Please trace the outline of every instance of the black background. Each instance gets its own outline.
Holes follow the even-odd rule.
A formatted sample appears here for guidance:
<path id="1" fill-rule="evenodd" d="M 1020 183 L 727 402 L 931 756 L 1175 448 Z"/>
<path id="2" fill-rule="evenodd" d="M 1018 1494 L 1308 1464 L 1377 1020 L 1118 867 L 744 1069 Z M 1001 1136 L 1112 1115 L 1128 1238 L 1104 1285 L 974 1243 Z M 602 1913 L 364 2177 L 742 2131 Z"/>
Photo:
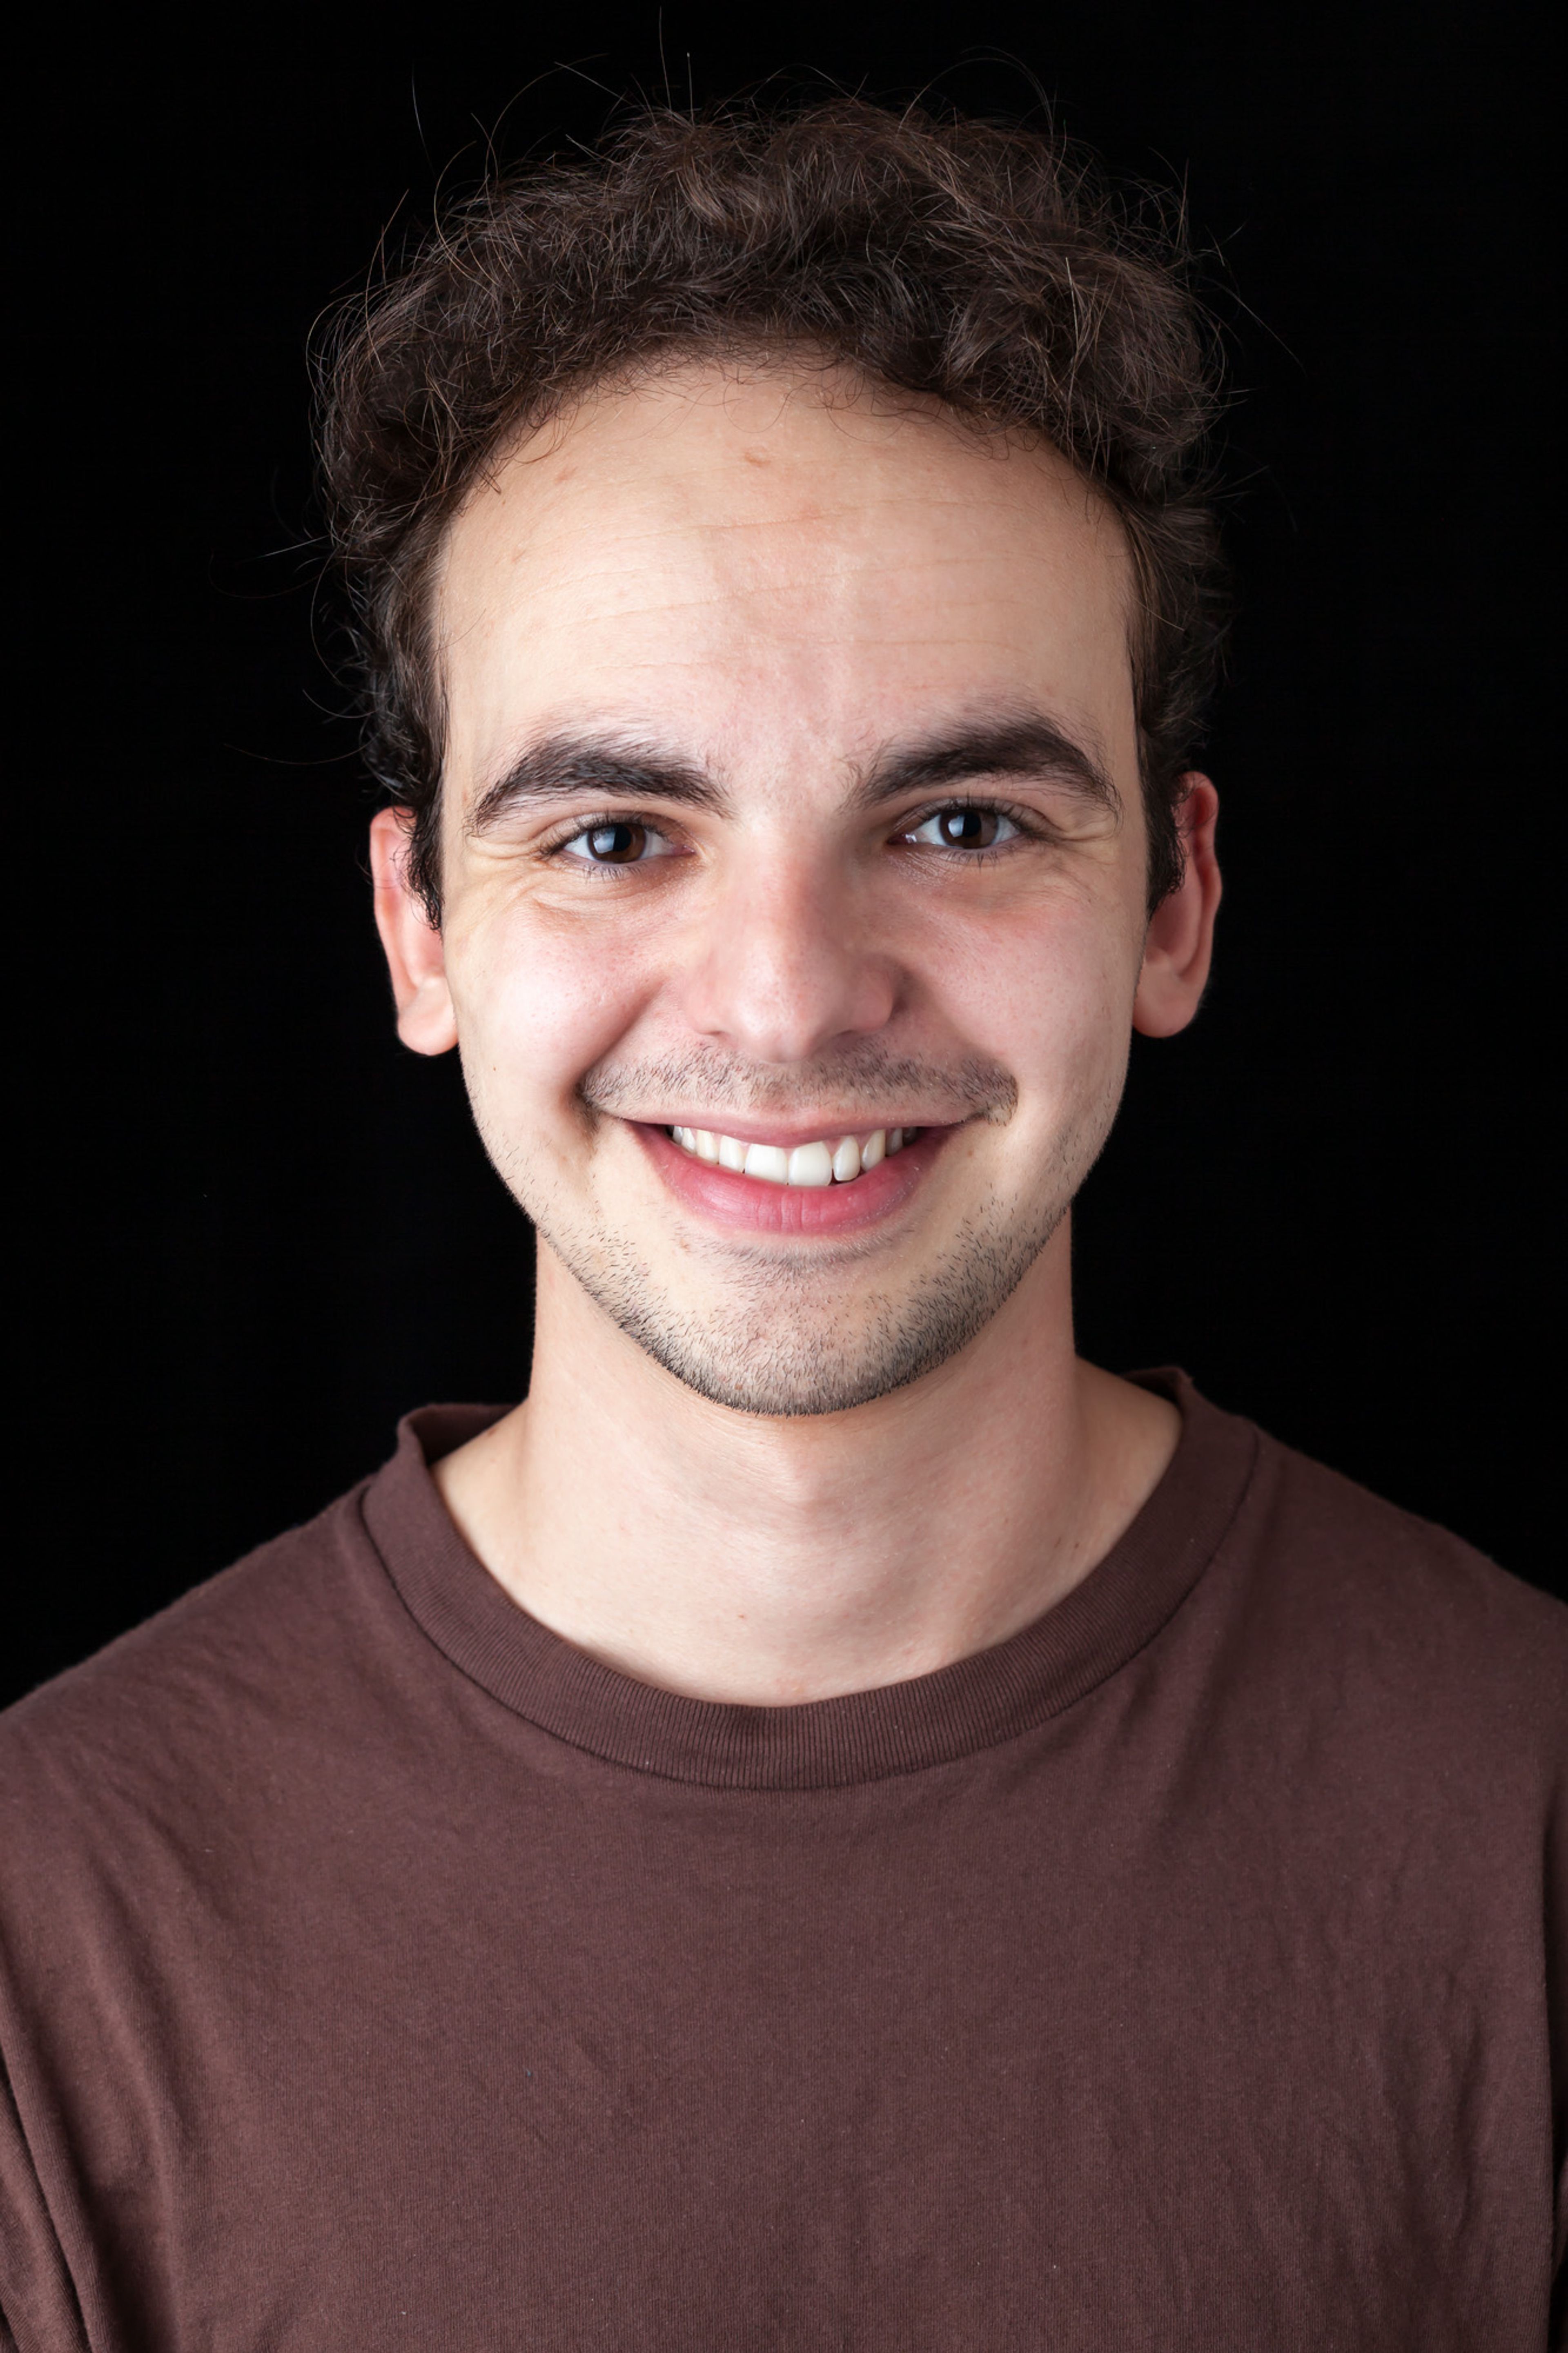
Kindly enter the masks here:
<path id="1" fill-rule="evenodd" d="M 11 554 L 26 632 L 14 638 L 7 869 L 21 1388 L 11 1479 L 34 1531 L 11 1572 L 1 1697 L 71 1662 L 374 1467 L 415 1402 L 517 1395 L 528 1366 L 530 1240 L 470 1132 L 455 1061 L 422 1062 L 396 1047 L 368 911 L 361 846 L 371 803 L 329 667 L 332 625 L 315 586 L 304 348 L 320 309 L 362 278 L 383 227 L 427 218 L 437 178 L 470 183 L 491 134 L 505 155 L 599 129 L 616 92 L 729 95 L 772 71 L 1018 116 L 1046 95 L 1060 125 L 1122 173 L 1184 190 L 1232 350 L 1229 537 L 1245 603 L 1212 743 L 1229 889 L 1212 998 L 1187 1038 L 1137 1050 L 1126 1112 L 1079 1215 L 1079 1309 L 1085 1349 L 1114 1366 L 1181 1360 L 1210 1394 L 1545 1583 L 1563 1577 L 1545 1349 L 1548 1145 L 1542 1116 L 1559 880 L 1546 835 L 1557 791 L 1545 680 L 1552 544 L 1540 492 L 1557 381 L 1541 231 L 1549 134 L 1542 19 L 1494 5 L 1450 15 L 1378 4 L 1335 16 L 1077 0 L 1063 5 L 790 9 L 245 10 L 92 40 L 76 17 L 37 52 L 18 128 L 35 142 L 14 296 L 34 417 L 10 451 Z"/>

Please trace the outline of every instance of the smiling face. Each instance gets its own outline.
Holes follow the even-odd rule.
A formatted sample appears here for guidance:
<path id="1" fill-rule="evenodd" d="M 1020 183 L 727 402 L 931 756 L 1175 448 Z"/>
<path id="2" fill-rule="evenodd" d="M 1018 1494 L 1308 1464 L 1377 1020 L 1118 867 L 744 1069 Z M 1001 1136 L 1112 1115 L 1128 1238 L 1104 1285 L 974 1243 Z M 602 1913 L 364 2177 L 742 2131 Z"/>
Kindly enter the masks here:
<path id="1" fill-rule="evenodd" d="M 451 532 L 437 587 L 437 638 L 447 712 L 441 934 L 429 931 L 401 882 L 395 820 L 378 820 L 379 907 L 408 1043 L 433 1052 L 457 1040 L 483 1140 L 546 1247 L 611 1320 L 685 1383 L 725 1405 L 769 1415 L 844 1409 L 916 1378 L 971 1342 L 1067 1241 L 1062 1218 L 1113 1120 L 1142 972 L 1146 1027 L 1180 1027 L 1202 987 L 1145 967 L 1146 863 L 1128 640 L 1131 565 L 1110 512 L 1052 452 L 982 444 L 937 413 L 877 400 L 842 380 L 692 366 L 595 396 L 509 457 L 476 490 Z"/>

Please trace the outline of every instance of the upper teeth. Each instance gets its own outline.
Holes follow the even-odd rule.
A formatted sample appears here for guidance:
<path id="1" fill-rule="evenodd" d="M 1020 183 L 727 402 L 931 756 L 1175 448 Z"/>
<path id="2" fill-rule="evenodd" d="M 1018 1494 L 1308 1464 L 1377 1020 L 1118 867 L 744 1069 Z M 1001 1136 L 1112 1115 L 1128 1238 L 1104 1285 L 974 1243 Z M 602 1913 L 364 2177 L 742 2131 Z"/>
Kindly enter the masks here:
<path id="1" fill-rule="evenodd" d="M 669 1130 L 676 1143 L 693 1157 L 772 1183 L 799 1187 L 819 1187 L 849 1182 L 898 1151 L 919 1132 L 913 1129 L 878 1129 L 862 1138 L 850 1134 L 790 1147 L 742 1141 L 715 1133 L 678 1125 Z"/>

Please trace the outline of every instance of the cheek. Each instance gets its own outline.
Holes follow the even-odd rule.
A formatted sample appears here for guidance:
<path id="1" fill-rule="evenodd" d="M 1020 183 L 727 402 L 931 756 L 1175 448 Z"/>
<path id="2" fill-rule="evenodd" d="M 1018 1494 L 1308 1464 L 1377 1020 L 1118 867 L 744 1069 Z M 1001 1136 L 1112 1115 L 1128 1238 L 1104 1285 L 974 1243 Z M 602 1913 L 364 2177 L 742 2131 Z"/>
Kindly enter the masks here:
<path id="1" fill-rule="evenodd" d="M 499 1119 L 515 1132 L 521 1113 L 529 1128 L 546 1131 L 563 1115 L 573 1116 L 573 1096 L 581 1079 L 626 1033 L 649 993 L 642 959 L 618 944 L 612 953 L 596 924 L 560 923 L 525 906 L 464 927 L 459 922 L 448 936 L 447 956 L 464 1068 L 477 1113 Z"/>
<path id="2" fill-rule="evenodd" d="M 1005 924 L 990 923 L 945 941 L 937 994 L 957 1032 L 1015 1074 L 1025 1100 L 1046 1105 L 1100 1092 L 1125 1067 L 1141 949 L 1105 907 L 1068 899 L 1014 914 Z"/>

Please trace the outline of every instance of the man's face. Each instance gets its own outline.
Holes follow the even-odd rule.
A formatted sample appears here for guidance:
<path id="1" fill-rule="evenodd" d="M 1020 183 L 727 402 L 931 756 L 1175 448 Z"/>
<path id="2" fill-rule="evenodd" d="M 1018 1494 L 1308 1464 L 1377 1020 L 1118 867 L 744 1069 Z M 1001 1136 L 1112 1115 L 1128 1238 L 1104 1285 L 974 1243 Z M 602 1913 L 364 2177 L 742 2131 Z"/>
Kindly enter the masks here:
<path id="1" fill-rule="evenodd" d="M 1145 936 L 1145 853 L 1128 644 L 1130 564 L 1114 518 L 1049 451 L 979 444 L 936 413 L 895 408 L 838 380 L 693 368 L 591 399 L 506 459 L 475 492 L 452 530 L 438 585 L 437 633 L 448 714 L 439 971 L 404 1010 L 404 1035 L 430 1050 L 457 1036 L 479 1125 L 497 1166 L 550 1248 L 606 1314 L 686 1383 L 727 1406 L 770 1414 L 843 1409 L 918 1377 L 969 1342 L 1031 1275 L 1108 1133 L 1121 1089 Z"/>

